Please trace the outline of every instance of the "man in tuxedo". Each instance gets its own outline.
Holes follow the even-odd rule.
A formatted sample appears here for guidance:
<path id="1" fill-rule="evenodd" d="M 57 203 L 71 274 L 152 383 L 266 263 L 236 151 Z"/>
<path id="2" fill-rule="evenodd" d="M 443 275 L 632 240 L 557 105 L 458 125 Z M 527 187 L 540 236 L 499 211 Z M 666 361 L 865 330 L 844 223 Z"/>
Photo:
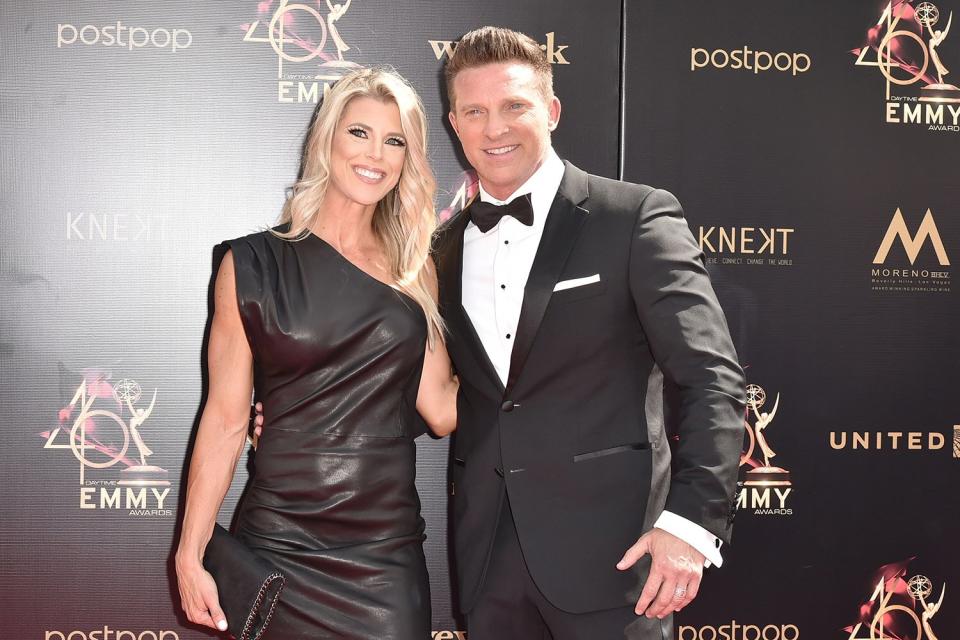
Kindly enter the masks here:
<path id="1" fill-rule="evenodd" d="M 735 507 L 734 492 L 743 432 L 744 381 L 722 312 L 678 201 L 667 191 L 591 176 L 556 156 L 549 138 L 559 121 L 561 105 L 553 93 L 551 64 L 533 39 L 508 29 L 485 27 L 464 35 L 445 67 L 451 124 L 479 178 L 479 196 L 439 229 L 435 246 L 441 309 L 449 329 L 448 349 L 459 375 L 458 426 L 453 445 L 453 539 L 460 600 L 471 640 L 672 638 L 672 616 L 697 596 L 704 565 L 721 564 L 720 545 L 729 539 Z M 678 442 L 672 460 L 664 425 L 663 384 L 665 377 L 677 387 Z"/>

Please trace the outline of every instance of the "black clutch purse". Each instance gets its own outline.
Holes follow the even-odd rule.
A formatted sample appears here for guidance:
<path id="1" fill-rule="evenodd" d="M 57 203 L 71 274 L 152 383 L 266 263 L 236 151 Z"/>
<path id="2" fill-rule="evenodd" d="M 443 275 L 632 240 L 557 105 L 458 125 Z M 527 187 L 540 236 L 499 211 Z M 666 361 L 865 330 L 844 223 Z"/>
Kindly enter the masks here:
<path id="1" fill-rule="evenodd" d="M 278 569 L 265 559 L 259 556 L 219 525 L 215 524 L 212 536 L 204 552 L 203 565 L 213 577 L 217 586 L 220 604 L 225 614 L 229 632 L 239 640 L 257 640 L 265 631 L 275 610 L 285 579 Z"/>

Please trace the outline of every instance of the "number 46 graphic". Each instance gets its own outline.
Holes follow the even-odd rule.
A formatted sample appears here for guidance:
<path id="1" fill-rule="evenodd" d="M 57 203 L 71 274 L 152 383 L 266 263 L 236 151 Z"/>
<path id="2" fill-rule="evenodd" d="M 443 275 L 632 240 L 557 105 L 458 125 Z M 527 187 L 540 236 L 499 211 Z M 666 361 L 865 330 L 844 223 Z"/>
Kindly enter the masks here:
<path id="1" fill-rule="evenodd" d="M 856 65 L 878 67 L 886 80 L 886 97 L 889 101 L 891 84 L 904 86 L 914 84 L 925 76 L 930 60 L 930 55 L 927 45 L 919 35 L 908 29 L 898 29 L 905 9 L 914 10 L 908 3 L 898 0 L 894 9 L 892 1 L 888 3 L 876 26 L 885 28 L 885 34 L 876 48 L 876 59 L 871 61 L 866 60 L 867 53 L 873 49 L 869 46 L 864 46 L 859 52 Z M 905 51 L 910 45 L 907 41 L 914 41 L 923 55 L 922 64 L 918 65 L 903 60 L 894 54 L 898 51 Z M 928 25 L 931 19 L 921 12 L 918 7 L 914 18 L 922 25 Z M 906 78 L 895 75 L 893 69 L 898 69 L 908 74 Z"/>
<path id="2" fill-rule="evenodd" d="M 895 615 L 907 615 L 916 631 L 911 640 L 939 640 L 932 628 L 930 621 L 941 607 L 945 594 L 945 583 L 942 589 L 940 597 L 936 604 L 926 602 L 925 598 L 932 594 L 932 583 L 926 576 L 916 575 L 908 581 L 909 594 L 920 600 L 923 610 L 919 618 L 914 610 L 902 604 L 890 604 L 890 600 L 894 594 L 885 590 L 885 579 L 881 578 L 870 599 L 870 604 L 879 600 L 879 607 L 870 622 L 868 635 L 859 635 L 864 622 L 857 623 L 846 640 L 907 640 L 911 636 L 888 636 L 885 631 L 885 627 L 890 627 Z"/>

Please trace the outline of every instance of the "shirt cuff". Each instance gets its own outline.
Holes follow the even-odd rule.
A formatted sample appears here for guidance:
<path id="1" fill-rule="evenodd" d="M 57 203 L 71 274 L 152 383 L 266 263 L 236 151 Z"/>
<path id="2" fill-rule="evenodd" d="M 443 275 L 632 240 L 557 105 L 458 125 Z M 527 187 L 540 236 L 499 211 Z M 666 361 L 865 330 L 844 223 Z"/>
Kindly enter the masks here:
<path id="1" fill-rule="evenodd" d="M 699 525 L 683 517 L 669 511 L 663 511 L 654 524 L 654 526 L 679 538 L 691 546 L 705 556 L 704 568 L 708 568 L 712 565 L 722 566 L 723 560 L 719 550 L 722 544 L 721 540 Z"/>

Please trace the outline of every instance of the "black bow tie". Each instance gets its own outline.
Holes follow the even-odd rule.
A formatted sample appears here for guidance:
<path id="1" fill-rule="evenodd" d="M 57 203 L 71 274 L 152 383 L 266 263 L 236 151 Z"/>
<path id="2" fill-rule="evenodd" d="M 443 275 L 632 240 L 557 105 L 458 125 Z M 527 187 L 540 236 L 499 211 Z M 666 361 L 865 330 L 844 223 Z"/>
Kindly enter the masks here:
<path id="1" fill-rule="evenodd" d="M 532 226 L 534 218 L 530 193 L 519 196 L 505 205 L 496 205 L 482 201 L 478 199 L 471 204 L 469 208 L 470 219 L 479 228 L 482 233 L 486 233 L 498 224 L 502 217 L 508 215 L 513 217 L 526 226 Z"/>

